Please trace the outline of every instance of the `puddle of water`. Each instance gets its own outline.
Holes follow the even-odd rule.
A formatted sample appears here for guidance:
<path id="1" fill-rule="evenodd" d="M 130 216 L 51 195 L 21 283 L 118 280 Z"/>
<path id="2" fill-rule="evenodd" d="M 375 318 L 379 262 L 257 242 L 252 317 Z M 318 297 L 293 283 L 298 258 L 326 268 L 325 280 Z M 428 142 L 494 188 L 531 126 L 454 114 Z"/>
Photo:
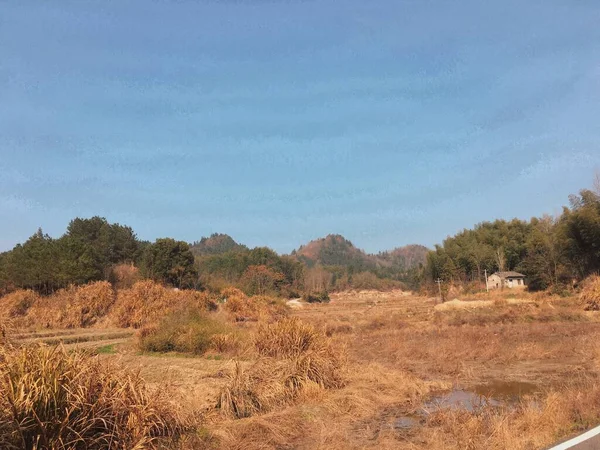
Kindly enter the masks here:
<path id="1" fill-rule="evenodd" d="M 407 416 L 402 416 L 396 418 L 393 423 L 393 428 L 397 430 L 406 430 L 414 428 L 420 424 L 419 420 L 415 418 Z"/>
<path id="2" fill-rule="evenodd" d="M 509 381 L 493 380 L 488 383 L 480 385 L 474 386 L 472 390 L 477 394 L 489 398 L 494 398 L 509 403 L 514 403 L 520 400 L 523 396 L 535 394 L 539 392 L 539 387 L 532 383 L 517 381 Z"/>
<path id="3" fill-rule="evenodd" d="M 456 389 L 446 394 L 435 397 L 424 404 L 423 409 L 424 413 L 430 413 L 442 409 L 464 409 L 471 412 L 487 406 L 497 407 L 502 406 L 511 406 L 518 402 L 523 396 L 535 394 L 539 391 L 539 387 L 534 384 L 525 382 L 493 380 L 485 384 L 473 386 L 470 390 Z"/>
<path id="4" fill-rule="evenodd" d="M 408 432 L 421 425 L 426 415 L 433 413 L 442 409 L 450 409 L 454 410 L 463 409 L 470 412 L 475 412 L 484 407 L 509 407 L 520 401 L 523 396 L 533 395 L 539 392 L 540 388 L 532 383 L 512 381 L 491 380 L 487 383 L 473 386 L 469 389 L 455 389 L 451 391 L 434 397 L 423 405 L 419 411 L 413 414 L 406 415 L 406 410 L 396 409 L 385 410 L 383 417 L 386 423 L 385 427 L 390 427 L 399 432 Z"/>
<path id="5" fill-rule="evenodd" d="M 431 413 L 443 409 L 464 409 L 471 412 L 486 406 L 500 406 L 503 404 L 499 400 L 492 398 L 488 398 L 474 392 L 464 390 L 456 389 L 447 394 L 435 397 L 424 404 L 423 409 L 424 413 Z"/>

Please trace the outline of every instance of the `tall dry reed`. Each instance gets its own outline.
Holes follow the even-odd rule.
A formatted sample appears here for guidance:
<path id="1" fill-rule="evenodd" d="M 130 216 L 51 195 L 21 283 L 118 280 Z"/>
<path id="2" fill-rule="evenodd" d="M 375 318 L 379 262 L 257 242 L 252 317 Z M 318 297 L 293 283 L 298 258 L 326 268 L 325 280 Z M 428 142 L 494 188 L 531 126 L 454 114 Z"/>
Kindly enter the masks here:
<path id="1" fill-rule="evenodd" d="M 106 364 L 96 358 L 83 353 L 68 352 L 61 347 L 32 346 L 18 349 L 0 348 L 0 445 L 2 449 L 39 450 L 43 449 L 62 450 L 83 448 L 95 450 L 108 449 L 154 449 L 162 440 L 175 438 L 185 430 L 186 426 L 164 394 L 150 391 L 139 376 L 127 370 Z"/>

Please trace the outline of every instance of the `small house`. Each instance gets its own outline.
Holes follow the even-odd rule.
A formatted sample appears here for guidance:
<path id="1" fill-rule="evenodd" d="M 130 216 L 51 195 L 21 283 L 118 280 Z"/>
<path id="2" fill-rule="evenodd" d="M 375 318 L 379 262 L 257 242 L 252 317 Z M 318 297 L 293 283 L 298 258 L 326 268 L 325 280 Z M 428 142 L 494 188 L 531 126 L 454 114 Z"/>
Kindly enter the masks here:
<path id="1" fill-rule="evenodd" d="M 497 272 L 489 276 L 487 281 L 489 289 L 514 288 L 525 288 L 525 276 L 520 273 L 512 271 L 508 271 L 506 272 Z"/>

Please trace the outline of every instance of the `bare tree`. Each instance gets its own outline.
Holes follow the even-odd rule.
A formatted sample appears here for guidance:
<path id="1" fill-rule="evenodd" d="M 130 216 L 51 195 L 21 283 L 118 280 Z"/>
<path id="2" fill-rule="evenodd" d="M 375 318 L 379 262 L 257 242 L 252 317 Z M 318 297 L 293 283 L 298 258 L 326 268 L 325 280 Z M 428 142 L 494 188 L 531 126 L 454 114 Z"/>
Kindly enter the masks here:
<path id="1" fill-rule="evenodd" d="M 501 272 L 505 270 L 506 260 L 506 258 L 503 247 L 498 247 L 495 252 L 496 260 L 498 264 L 498 271 L 500 271 Z"/>
<path id="2" fill-rule="evenodd" d="M 593 190 L 596 194 L 600 196 L 600 169 L 597 169 L 595 172 L 593 184 Z"/>

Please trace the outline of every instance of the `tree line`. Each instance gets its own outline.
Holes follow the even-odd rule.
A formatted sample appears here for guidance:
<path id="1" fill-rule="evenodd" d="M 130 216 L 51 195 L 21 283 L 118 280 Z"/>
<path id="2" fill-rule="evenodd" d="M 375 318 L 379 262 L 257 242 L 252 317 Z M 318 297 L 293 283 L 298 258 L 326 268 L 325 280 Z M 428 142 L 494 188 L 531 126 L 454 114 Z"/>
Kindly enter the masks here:
<path id="1" fill-rule="evenodd" d="M 133 230 L 127 226 L 109 223 L 105 218 L 94 217 L 87 219 L 77 218 L 71 221 L 63 235 L 55 239 L 39 230 L 25 242 L 17 245 L 10 251 L 0 254 L 0 295 L 15 289 L 31 289 L 45 295 L 73 284 L 78 285 L 100 280 L 119 281 L 123 275 L 137 279 L 150 279 L 178 288 L 208 289 L 218 291 L 230 286 L 238 287 L 251 295 L 272 294 L 291 297 L 353 287 L 381 287 L 382 279 L 387 278 L 374 266 L 362 267 L 353 260 L 332 255 L 333 261 L 326 265 L 311 262 L 310 268 L 307 262 L 294 255 L 280 255 L 266 247 L 249 248 L 236 243 L 227 235 L 215 234 L 192 244 L 168 238 L 161 238 L 152 243 L 138 239 Z"/>
<path id="2" fill-rule="evenodd" d="M 100 280 L 118 281 L 124 272 L 130 277 L 151 279 L 174 287 L 217 290 L 234 285 L 251 294 L 272 294 L 293 297 L 303 294 L 352 288 L 389 288 L 405 286 L 415 289 L 432 286 L 435 279 L 480 289 L 485 281 L 484 273 L 514 270 L 526 275 L 529 288 L 534 290 L 563 289 L 592 274 L 600 272 L 600 182 L 595 190 L 585 189 L 569 198 L 570 203 L 558 217 L 544 216 L 526 221 L 517 219 L 484 222 L 446 239 L 430 251 L 420 246 L 410 246 L 377 255 L 368 255 L 341 236 L 333 235 L 311 242 L 289 255 L 280 255 L 266 247 L 249 248 L 237 243 L 227 235 L 215 234 L 192 244 L 169 238 L 158 239 L 153 243 L 138 239 L 131 227 L 110 223 L 102 217 L 76 218 L 70 222 L 65 233 L 58 238 L 53 238 L 39 230 L 25 242 L 0 255 L 0 295 L 15 289 L 31 289 L 45 295 L 73 284 L 77 285 Z M 132 269 L 123 271 L 123 265 Z"/>
<path id="3" fill-rule="evenodd" d="M 426 266 L 422 275 L 422 283 L 431 285 L 437 278 L 449 283 L 465 285 L 471 284 L 480 285 L 485 282 L 484 273 L 490 274 L 497 271 L 515 271 L 524 273 L 530 290 L 555 289 L 559 291 L 571 286 L 588 276 L 600 273 L 600 182 L 594 190 L 584 189 L 577 195 L 569 196 L 569 203 L 558 217 L 547 216 L 535 217 L 528 221 L 520 220 L 498 220 L 477 224 L 473 229 L 466 229 L 447 239 L 428 253 Z"/>

